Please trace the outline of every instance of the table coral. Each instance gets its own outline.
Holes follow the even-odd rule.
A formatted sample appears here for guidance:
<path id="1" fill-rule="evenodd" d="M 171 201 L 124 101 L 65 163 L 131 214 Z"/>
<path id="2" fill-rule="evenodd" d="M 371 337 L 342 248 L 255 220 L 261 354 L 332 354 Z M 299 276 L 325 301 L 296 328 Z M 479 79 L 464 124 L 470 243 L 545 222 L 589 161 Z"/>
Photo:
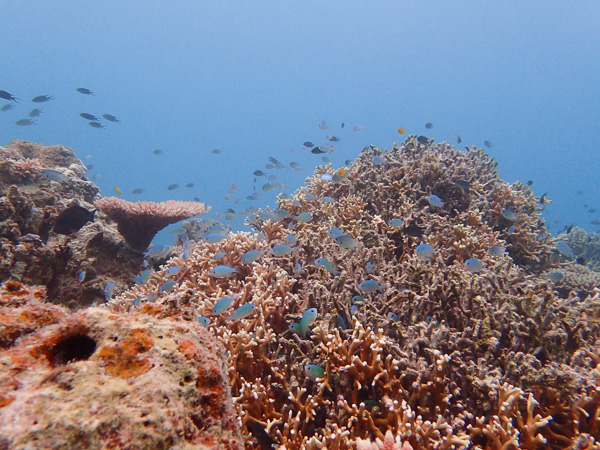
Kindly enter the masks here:
<path id="1" fill-rule="evenodd" d="M 162 229 L 169 225 L 194 216 L 207 212 L 210 208 L 203 203 L 195 202 L 171 201 L 158 203 L 152 202 L 131 202 L 115 197 L 104 197 L 94 203 L 103 213 L 116 222 L 119 232 L 134 250 L 143 252 L 147 249 L 155 235 Z"/>

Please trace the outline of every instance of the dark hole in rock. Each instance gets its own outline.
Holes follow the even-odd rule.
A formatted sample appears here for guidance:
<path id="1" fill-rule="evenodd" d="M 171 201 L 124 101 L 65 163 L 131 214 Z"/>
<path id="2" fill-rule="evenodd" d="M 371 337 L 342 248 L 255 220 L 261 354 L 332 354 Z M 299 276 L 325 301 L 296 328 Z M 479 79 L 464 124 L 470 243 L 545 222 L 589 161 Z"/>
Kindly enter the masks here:
<path id="1" fill-rule="evenodd" d="M 51 362 L 55 365 L 63 365 L 73 361 L 86 360 L 95 352 L 97 345 L 95 340 L 86 335 L 80 334 L 76 334 L 65 338 L 55 346 L 51 356 Z"/>

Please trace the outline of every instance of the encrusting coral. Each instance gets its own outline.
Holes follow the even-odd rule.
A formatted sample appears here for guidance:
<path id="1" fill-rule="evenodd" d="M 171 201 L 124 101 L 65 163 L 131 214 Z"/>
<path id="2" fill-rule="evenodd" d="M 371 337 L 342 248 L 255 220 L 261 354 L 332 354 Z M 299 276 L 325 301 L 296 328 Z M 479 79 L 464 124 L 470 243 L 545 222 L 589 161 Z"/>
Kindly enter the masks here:
<path id="1" fill-rule="evenodd" d="M 205 204 L 197 202 L 170 201 L 158 203 L 145 201 L 141 202 L 131 202 L 115 197 L 104 197 L 94 203 L 103 213 L 116 222 L 119 233 L 124 237 L 128 245 L 134 250 L 142 252 L 147 249 L 155 235 L 166 226 L 206 212 L 210 209 Z"/>
<path id="2" fill-rule="evenodd" d="M 600 356 L 599 347 L 600 291 L 597 286 L 585 286 L 590 295 L 580 299 L 576 279 L 561 291 L 545 274 L 558 268 L 551 240 L 537 211 L 538 200 L 526 185 L 505 183 L 496 173 L 496 163 L 478 148 L 459 151 L 446 144 L 422 144 L 413 136 L 390 151 L 367 147 L 346 173 L 321 166 L 292 199 L 280 198 L 277 211 L 261 212 L 252 221 L 258 234 L 237 233 L 218 243 L 190 243 L 145 282 L 112 299 L 108 307 L 117 314 L 136 312 L 162 319 L 204 323 L 225 347 L 234 402 L 248 449 L 265 440 L 258 428 L 283 448 L 478 448 L 483 449 L 596 447 L 600 438 Z M 270 251 L 292 233 L 297 241 L 294 250 L 282 257 Z M 248 250 L 263 250 L 258 260 L 247 264 L 241 260 Z M 229 296 L 230 307 L 224 313 L 214 306 Z M 249 303 L 241 320 L 229 312 Z M 220 265 L 233 267 L 226 275 L 210 273 Z M 314 261 L 322 257 L 332 264 L 331 272 Z M 311 307 L 318 311 L 314 323 L 304 313 Z M 330 237 L 333 228 L 346 236 L 344 241 Z M 443 206 L 431 204 L 431 194 L 443 199 Z M 419 253 L 421 243 L 431 246 L 432 253 Z M 334 182 L 320 177 L 327 172 L 334 176 Z M 310 213 L 310 219 L 297 220 L 301 213 Z"/>

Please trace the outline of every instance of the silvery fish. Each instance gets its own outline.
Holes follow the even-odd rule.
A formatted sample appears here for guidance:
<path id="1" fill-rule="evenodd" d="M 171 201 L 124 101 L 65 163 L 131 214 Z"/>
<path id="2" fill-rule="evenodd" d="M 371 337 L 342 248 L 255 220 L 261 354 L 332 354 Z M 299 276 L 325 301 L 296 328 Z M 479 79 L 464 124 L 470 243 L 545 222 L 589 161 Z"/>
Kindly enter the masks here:
<path id="1" fill-rule="evenodd" d="M 232 305 L 233 301 L 236 297 L 235 295 L 229 297 L 223 298 L 218 301 L 217 302 L 213 308 L 212 313 L 213 315 L 217 315 L 221 314 L 227 310 Z"/>
<path id="2" fill-rule="evenodd" d="M 355 249 L 359 247 L 359 245 L 357 241 L 353 238 L 347 235 L 340 235 L 336 237 L 335 238 L 335 242 L 342 247 L 348 249 Z"/>
<path id="3" fill-rule="evenodd" d="M 241 261 L 244 264 L 250 264 L 258 260 L 260 257 L 264 252 L 263 250 L 249 250 L 242 256 Z"/>
<path id="4" fill-rule="evenodd" d="M 340 272 L 334 269 L 332 265 L 327 259 L 323 258 L 317 258 L 315 261 L 315 265 L 318 267 L 322 267 L 328 272 L 335 275 L 339 274 Z"/>
<path id="5" fill-rule="evenodd" d="M 300 324 L 300 328 L 301 336 L 304 338 L 309 330 L 309 325 L 315 322 L 316 318 L 317 318 L 318 312 L 316 308 L 309 308 L 302 316 Z"/>
<path id="6" fill-rule="evenodd" d="M 233 276 L 234 274 L 239 273 L 237 269 L 227 265 L 219 265 L 211 270 L 211 275 L 216 278 L 225 278 Z"/>
<path id="7" fill-rule="evenodd" d="M 478 259 L 472 258 L 465 261 L 464 265 L 467 271 L 474 273 L 481 271 L 483 269 L 483 265 Z"/>
<path id="8" fill-rule="evenodd" d="M 430 245 L 426 244 L 419 244 L 421 245 L 417 246 L 415 251 L 416 255 L 424 259 L 430 260 L 435 255 L 435 251 L 434 250 Z"/>
<path id="9" fill-rule="evenodd" d="M 249 303 L 245 303 L 247 304 L 242 305 L 238 308 L 236 310 L 231 316 L 227 317 L 227 320 L 239 320 L 246 317 L 252 313 L 256 308 L 253 304 Z"/>
<path id="10" fill-rule="evenodd" d="M 379 291 L 383 292 L 385 290 L 384 289 L 377 281 L 373 280 L 365 280 L 359 284 L 359 288 L 362 292 L 369 293 L 373 293 Z"/>

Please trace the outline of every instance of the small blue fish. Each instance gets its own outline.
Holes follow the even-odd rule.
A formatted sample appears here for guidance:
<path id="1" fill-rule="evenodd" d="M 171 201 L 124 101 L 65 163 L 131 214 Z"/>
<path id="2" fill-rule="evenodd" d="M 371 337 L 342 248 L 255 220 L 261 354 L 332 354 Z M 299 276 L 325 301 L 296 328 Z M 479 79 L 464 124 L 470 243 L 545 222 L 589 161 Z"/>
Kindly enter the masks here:
<path id="1" fill-rule="evenodd" d="M 294 276 L 299 277 L 301 274 L 302 267 L 300 263 L 296 262 L 294 265 L 294 269 L 293 270 Z"/>
<path id="2" fill-rule="evenodd" d="M 506 250 L 506 247 L 501 245 L 493 245 L 488 251 L 488 253 L 492 256 L 496 257 L 500 257 L 503 256 Z"/>
<path id="3" fill-rule="evenodd" d="M 251 264 L 259 259 L 260 257 L 264 252 L 263 250 L 249 250 L 242 256 L 241 261 L 244 264 Z"/>
<path id="4" fill-rule="evenodd" d="M 365 299 L 365 297 L 361 295 L 356 295 L 352 297 L 351 302 L 364 301 Z"/>
<path id="5" fill-rule="evenodd" d="M 389 225 L 392 228 L 398 229 L 402 227 L 405 223 L 402 219 L 398 218 L 396 218 L 390 220 Z"/>
<path id="6" fill-rule="evenodd" d="M 132 305 L 135 306 L 139 305 L 141 302 L 143 298 L 143 297 L 139 296 L 141 297 L 137 297 L 132 301 Z"/>
<path id="7" fill-rule="evenodd" d="M 444 206 L 444 202 L 438 196 L 434 195 L 430 195 L 428 198 L 428 201 L 431 206 L 436 207 L 442 207 Z"/>
<path id="8" fill-rule="evenodd" d="M 359 246 L 358 242 L 353 238 L 351 236 L 345 235 L 344 235 L 345 234 L 335 237 L 335 242 L 342 247 L 346 249 L 350 249 L 350 250 L 358 248 Z"/>
<path id="9" fill-rule="evenodd" d="M 321 180 L 327 181 L 331 181 L 333 179 L 333 175 L 329 173 L 323 173 L 320 177 Z"/>
<path id="10" fill-rule="evenodd" d="M 316 381 L 325 377 L 325 372 L 323 368 L 317 365 L 306 365 L 305 368 L 305 373 L 308 378 L 313 381 Z"/>
<path id="11" fill-rule="evenodd" d="M 398 322 L 400 321 L 399 317 L 396 313 L 392 312 L 389 312 L 387 315 L 387 316 L 390 320 L 394 322 Z"/>
<path id="12" fill-rule="evenodd" d="M 86 273 L 85 269 L 78 274 L 78 280 L 81 284 L 85 279 Z"/>
<path id="13" fill-rule="evenodd" d="M 50 181 L 58 182 L 60 183 L 64 183 L 68 181 L 67 177 L 63 174 L 62 173 L 55 170 L 50 169 L 46 169 L 41 171 L 42 175 L 47 179 Z"/>
<path id="14" fill-rule="evenodd" d="M 434 250 L 430 245 L 426 244 L 419 244 L 421 245 L 417 246 L 415 251 L 416 255 L 424 259 L 430 260 L 435 256 L 435 252 Z"/>
<path id="15" fill-rule="evenodd" d="M 562 281 L 564 279 L 564 275 L 562 273 L 558 272 L 552 272 L 547 274 L 546 273 L 545 277 L 555 283 Z"/>
<path id="16" fill-rule="evenodd" d="M 219 261 L 219 260 L 223 259 L 226 254 L 227 253 L 220 251 L 222 252 L 217 252 L 213 257 L 213 258 L 215 261 Z"/>
<path id="17" fill-rule="evenodd" d="M 233 276 L 239 272 L 238 269 L 227 265 L 219 265 L 212 269 L 210 273 L 213 277 L 218 278 L 225 278 Z"/>
<path id="18" fill-rule="evenodd" d="M 315 265 L 318 267 L 322 267 L 328 272 L 335 275 L 339 274 L 340 272 L 334 269 L 332 265 L 327 259 L 323 258 L 317 258 L 315 261 Z"/>
<path id="19" fill-rule="evenodd" d="M 572 249 L 566 241 L 557 241 L 555 245 L 556 249 L 560 252 L 559 253 L 566 257 L 571 259 L 575 258 L 575 256 Z"/>
<path id="20" fill-rule="evenodd" d="M 249 303 L 245 303 L 247 304 L 242 305 L 236 309 L 236 310 L 231 316 L 227 317 L 226 321 L 227 320 L 239 320 L 244 318 L 251 314 L 256 308 L 253 304 Z"/>
<path id="21" fill-rule="evenodd" d="M 226 297 L 219 300 L 217 302 L 213 308 L 212 313 L 213 315 L 217 315 L 221 314 L 227 310 L 231 306 L 236 296 L 234 295 L 230 297 Z"/>
<path id="22" fill-rule="evenodd" d="M 182 268 L 177 266 L 173 266 L 168 269 L 165 274 L 167 276 L 174 275 L 181 271 L 182 269 Z"/>
<path id="23" fill-rule="evenodd" d="M 116 286 L 115 282 L 110 282 L 106 284 L 104 289 L 105 299 L 107 299 L 107 300 L 111 298 L 113 293 Z"/>
<path id="24" fill-rule="evenodd" d="M 223 235 L 219 233 L 209 233 L 205 235 L 204 236 L 203 238 L 206 242 L 211 243 L 217 243 L 227 238 Z"/>
<path id="25" fill-rule="evenodd" d="M 472 273 L 476 273 L 482 270 L 484 266 L 483 265 L 478 259 L 472 258 L 465 261 L 464 266 L 466 270 Z"/>
<path id="26" fill-rule="evenodd" d="M 344 234 L 340 229 L 336 228 L 331 228 L 331 229 L 327 231 L 327 234 L 330 238 L 335 239 L 336 237 L 344 235 Z"/>
<path id="27" fill-rule="evenodd" d="M 315 322 L 316 318 L 317 318 L 318 312 L 316 308 L 311 308 L 306 310 L 301 319 L 300 326 L 301 336 L 306 337 L 307 332 L 310 331 L 309 326 L 310 325 Z"/>
<path id="28" fill-rule="evenodd" d="M 358 287 L 362 292 L 369 293 L 373 293 L 379 291 L 383 293 L 384 289 L 377 281 L 373 280 L 366 280 L 362 282 L 361 282 Z"/>
<path id="29" fill-rule="evenodd" d="M 301 336 L 301 332 L 300 323 L 296 322 L 291 324 L 288 327 L 289 330 L 296 334 Z"/>
<path id="30" fill-rule="evenodd" d="M 171 291 L 174 287 L 176 283 L 174 280 L 168 280 L 160 287 L 159 292 L 160 293 L 162 293 Z"/>
<path id="31" fill-rule="evenodd" d="M 135 279 L 138 284 L 144 284 L 150 277 L 153 271 L 152 269 L 146 269 L 138 276 Z"/>
<path id="32" fill-rule="evenodd" d="M 286 235 L 285 240 L 288 245 L 292 247 L 297 245 L 298 243 L 298 239 L 295 235 L 291 234 L 287 234 L 289 235 Z"/>
<path id="33" fill-rule="evenodd" d="M 372 161 L 374 165 L 381 165 L 385 163 L 386 161 L 384 158 L 378 155 L 376 155 L 372 157 Z"/>
<path id="34" fill-rule="evenodd" d="M 365 273 L 369 274 L 370 273 L 373 271 L 373 266 L 371 262 L 367 262 L 365 265 Z"/>
<path id="35" fill-rule="evenodd" d="M 279 209 L 272 213 L 272 216 L 275 221 L 286 219 L 290 217 L 290 213 L 288 211 L 281 209 Z"/>
<path id="36" fill-rule="evenodd" d="M 512 225 L 507 231 L 508 234 L 511 235 L 516 231 L 516 229 L 515 225 Z"/>
<path id="37" fill-rule="evenodd" d="M 296 218 L 297 221 L 301 223 L 307 223 L 311 221 L 313 217 L 311 213 L 307 212 L 301 212 Z"/>
<path id="38" fill-rule="evenodd" d="M 326 196 L 322 198 L 322 201 L 325 203 L 333 203 L 335 201 L 332 197 Z"/>
<path id="39" fill-rule="evenodd" d="M 210 319 L 206 317 L 202 316 L 197 316 L 197 319 L 201 326 L 202 325 L 204 327 L 208 327 L 208 326 L 210 323 Z"/>
<path id="40" fill-rule="evenodd" d="M 357 305 L 352 305 L 350 309 L 350 312 L 352 316 L 354 316 L 358 315 L 359 311 L 359 309 Z"/>
<path id="41" fill-rule="evenodd" d="M 284 256 L 289 254 L 293 252 L 295 249 L 287 245 L 283 244 L 278 244 L 271 249 L 271 254 L 275 256 Z"/>
<path id="42" fill-rule="evenodd" d="M 506 208 L 501 211 L 501 215 L 506 219 L 512 222 L 514 222 L 518 221 L 518 216 L 510 209 Z"/>
<path id="43" fill-rule="evenodd" d="M 346 328 L 346 326 L 344 318 L 340 315 L 338 315 L 336 319 L 339 327 L 343 330 L 347 329 Z"/>
<path id="44" fill-rule="evenodd" d="M 317 200 L 317 197 L 313 194 L 309 192 L 304 194 L 304 200 L 308 201 L 312 201 Z"/>

